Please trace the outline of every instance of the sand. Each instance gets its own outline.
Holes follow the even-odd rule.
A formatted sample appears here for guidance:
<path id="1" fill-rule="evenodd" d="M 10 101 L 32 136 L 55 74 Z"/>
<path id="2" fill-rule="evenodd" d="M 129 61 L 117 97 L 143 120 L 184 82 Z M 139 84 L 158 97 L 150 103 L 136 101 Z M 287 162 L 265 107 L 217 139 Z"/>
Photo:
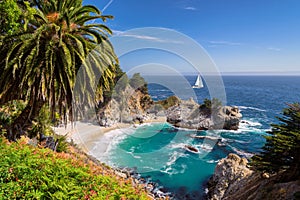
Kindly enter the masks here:
<path id="1" fill-rule="evenodd" d="M 107 138 L 114 139 L 108 136 L 111 134 L 114 134 L 115 131 L 119 131 L 123 129 L 132 128 L 136 127 L 136 125 L 120 123 L 118 123 L 110 127 L 102 127 L 95 123 L 81 122 L 76 122 L 72 125 L 73 124 L 68 124 L 66 128 L 64 127 L 53 127 L 54 130 L 56 134 L 63 135 L 67 135 L 69 141 L 73 141 L 76 144 L 85 152 L 89 154 L 91 150 L 95 148 L 95 145 L 99 145 L 98 141 L 101 141 L 102 138 Z M 162 123 L 166 122 L 166 117 L 158 117 L 155 119 L 146 120 L 145 123 Z M 109 144 L 107 141 L 101 144 L 101 152 L 105 152 Z"/>

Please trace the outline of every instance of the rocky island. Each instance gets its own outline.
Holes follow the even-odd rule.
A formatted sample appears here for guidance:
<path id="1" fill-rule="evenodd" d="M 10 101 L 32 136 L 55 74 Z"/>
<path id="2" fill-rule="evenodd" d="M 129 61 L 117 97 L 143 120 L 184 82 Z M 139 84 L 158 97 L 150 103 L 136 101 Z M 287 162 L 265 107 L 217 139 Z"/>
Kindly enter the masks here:
<path id="1" fill-rule="evenodd" d="M 177 127 L 192 129 L 203 130 L 220 129 L 233 130 L 237 130 L 239 125 L 240 119 L 242 118 L 242 114 L 239 111 L 238 107 L 224 106 L 217 106 L 213 109 L 211 105 L 206 105 L 210 103 L 208 103 L 200 105 L 192 99 L 186 100 L 182 100 L 178 99 L 178 104 L 173 106 L 169 108 L 165 111 L 167 117 L 167 121 Z M 209 100 L 205 100 L 205 101 L 209 102 Z"/>

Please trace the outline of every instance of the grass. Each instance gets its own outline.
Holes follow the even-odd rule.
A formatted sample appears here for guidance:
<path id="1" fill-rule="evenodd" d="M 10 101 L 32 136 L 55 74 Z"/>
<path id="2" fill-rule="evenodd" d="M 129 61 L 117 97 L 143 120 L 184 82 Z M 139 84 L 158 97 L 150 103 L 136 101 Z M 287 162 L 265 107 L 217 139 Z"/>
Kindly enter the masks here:
<path id="1" fill-rule="evenodd" d="M 69 153 L 56 153 L 48 149 L 39 148 L 28 145 L 26 140 L 22 139 L 18 142 L 11 143 L 0 136 L 0 199 L 90 199 L 148 199 L 146 193 L 140 188 L 131 186 L 132 179 L 125 180 L 116 176 L 108 169 L 103 166 L 95 164 L 84 155 L 76 153 L 76 150 L 70 148 Z"/>

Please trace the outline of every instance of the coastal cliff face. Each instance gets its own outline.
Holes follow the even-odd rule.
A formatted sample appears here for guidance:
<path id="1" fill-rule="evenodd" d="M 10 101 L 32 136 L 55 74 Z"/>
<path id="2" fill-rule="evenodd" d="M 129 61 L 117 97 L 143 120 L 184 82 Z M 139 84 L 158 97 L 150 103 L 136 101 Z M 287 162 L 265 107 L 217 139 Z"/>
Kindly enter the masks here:
<path id="1" fill-rule="evenodd" d="M 221 106 L 215 109 L 215 111 L 211 112 L 210 109 L 202 106 L 197 103 L 192 99 L 188 100 L 182 100 L 176 105 L 171 107 L 166 110 L 167 121 L 175 126 L 185 128 L 202 130 L 217 129 L 237 130 L 239 125 L 240 120 L 242 116 L 237 107 L 225 106 Z"/>
<path id="2" fill-rule="evenodd" d="M 114 94 L 112 98 L 107 105 L 99 109 L 98 114 L 98 121 L 101 126 L 111 126 L 117 123 L 132 123 L 136 121 L 141 123 L 147 118 L 147 114 L 146 110 L 150 108 L 153 103 L 152 99 L 148 93 L 144 93 L 139 90 L 134 90 L 131 86 L 127 86 L 123 92 L 119 94 Z"/>
<path id="3" fill-rule="evenodd" d="M 237 107 L 223 106 L 219 107 L 213 112 L 208 108 L 198 104 L 193 99 L 187 100 L 181 100 L 177 97 L 173 96 L 165 100 L 158 102 L 155 105 L 148 93 L 143 93 L 128 86 L 122 93 L 112 98 L 112 100 L 104 107 L 99 110 L 98 115 L 98 119 L 101 126 L 111 126 L 117 123 L 134 123 L 138 122 L 141 123 L 148 119 L 152 119 L 157 117 L 166 116 L 168 122 L 177 127 L 201 130 L 218 129 L 237 130 L 242 116 Z"/>
<path id="4" fill-rule="evenodd" d="M 241 158 L 237 155 L 233 154 L 229 154 L 227 157 L 219 161 L 215 169 L 214 174 L 209 181 L 208 186 L 208 196 L 210 200 L 235 200 L 240 199 L 255 200 L 268 199 L 272 200 L 277 199 L 299 199 L 300 189 L 300 181 L 295 181 L 284 183 L 280 183 L 280 174 L 270 176 L 270 175 L 266 173 L 256 172 L 252 170 L 247 167 L 248 162 L 246 158 Z"/>

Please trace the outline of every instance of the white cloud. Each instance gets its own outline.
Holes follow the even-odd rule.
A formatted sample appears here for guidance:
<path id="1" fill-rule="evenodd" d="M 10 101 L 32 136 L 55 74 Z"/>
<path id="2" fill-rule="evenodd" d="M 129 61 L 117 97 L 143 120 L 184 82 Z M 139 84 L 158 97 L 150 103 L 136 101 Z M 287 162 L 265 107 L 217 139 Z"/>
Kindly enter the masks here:
<path id="1" fill-rule="evenodd" d="M 216 46 L 221 45 L 234 46 L 238 46 L 242 45 L 242 43 L 227 41 L 209 41 L 210 44 Z"/>
<path id="2" fill-rule="evenodd" d="M 281 51 L 281 49 L 280 48 L 268 47 L 267 49 L 271 51 Z"/>
<path id="3" fill-rule="evenodd" d="M 124 31 L 114 30 L 112 30 L 113 34 L 116 35 L 120 35 L 124 34 Z"/>
<path id="4" fill-rule="evenodd" d="M 194 11 L 198 9 L 197 8 L 190 6 L 188 6 L 183 9 L 188 10 Z"/>
<path id="5" fill-rule="evenodd" d="M 163 43 L 167 43 L 182 44 L 182 42 L 180 41 L 166 39 L 152 36 L 147 35 L 143 35 L 127 33 L 125 31 L 113 30 L 113 34 L 116 36 L 129 37 L 137 39 L 150 41 Z"/>
<path id="6" fill-rule="evenodd" d="M 213 48 L 218 47 L 218 45 L 208 45 L 209 48 Z"/>

